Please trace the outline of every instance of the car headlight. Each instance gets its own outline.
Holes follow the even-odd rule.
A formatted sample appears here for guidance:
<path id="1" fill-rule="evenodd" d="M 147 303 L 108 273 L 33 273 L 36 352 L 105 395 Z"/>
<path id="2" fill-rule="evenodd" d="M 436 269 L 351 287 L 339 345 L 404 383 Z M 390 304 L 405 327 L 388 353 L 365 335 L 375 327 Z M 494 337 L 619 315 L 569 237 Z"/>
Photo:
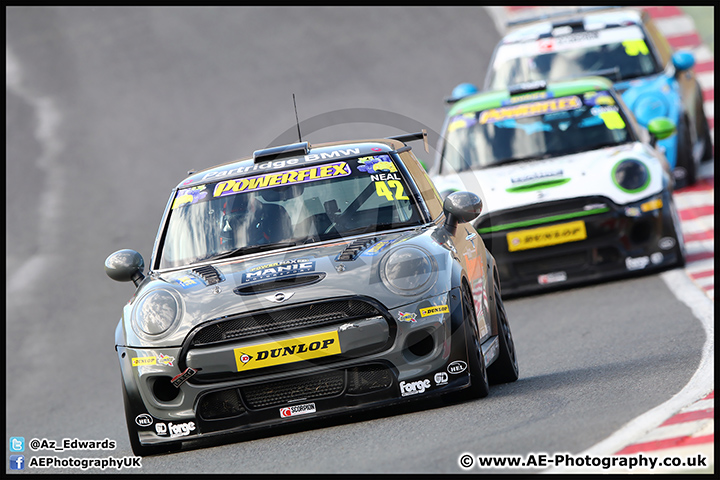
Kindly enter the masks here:
<path id="1" fill-rule="evenodd" d="M 411 246 L 406 246 L 398 249 L 383 258 L 384 263 L 380 269 L 382 281 L 393 293 L 409 296 L 420 294 L 429 289 L 435 283 L 437 269 L 434 260 L 424 251 L 417 247 Z"/>
<path id="2" fill-rule="evenodd" d="M 175 294 L 168 290 L 158 289 L 152 291 L 141 298 L 137 303 L 133 311 L 132 318 L 133 327 L 138 334 L 156 337 L 168 332 L 180 317 L 181 309 L 179 300 Z"/>
<path id="3" fill-rule="evenodd" d="M 612 175 L 613 180 L 618 188 L 628 193 L 636 193 L 645 189 L 650 184 L 650 174 L 647 166 L 638 160 L 630 159 L 619 161 L 613 168 Z"/>
<path id="4" fill-rule="evenodd" d="M 655 118 L 666 116 L 668 115 L 669 107 L 666 100 L 661 96 L 650 94 L 646 94 L 641 96 L 640 96 L 633 106 L 633 111 L 639 123 L 644 126 L 647 126 L 649 122 Z"/>

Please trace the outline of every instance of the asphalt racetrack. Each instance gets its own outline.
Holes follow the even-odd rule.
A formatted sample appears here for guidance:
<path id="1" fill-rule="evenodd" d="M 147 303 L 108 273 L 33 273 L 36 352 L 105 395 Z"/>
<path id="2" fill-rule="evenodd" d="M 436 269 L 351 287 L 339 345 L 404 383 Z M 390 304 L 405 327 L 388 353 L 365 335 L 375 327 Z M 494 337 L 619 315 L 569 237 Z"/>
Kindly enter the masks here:
<path id="1" fill-rule="evenodd" d="M 133 285 L 112 282 L 102 268 L 108 254 L 122 248 L 138 249 L 148 263 L 158 225 L 171 189 L 192 169 L 228 162 L 264 147 L 297 140 L 292 95 L 296 96 L 303 139 L 313 142 L 382 137 L 428 128 L 432 148 L 446 112 L 442 100 L 461 81 L 480 83 L 499 33 L 484 8 L 6 8 L 6 241 L 6 394 L 7 438 L 114 440 L 118 445 L 113 451 L 25 452 L 25 456 L 131 457 L 123 412 L 118 361 L 113 348 L 114 332 L 123 306 L 133 294 Z M 513 300 L 506 303 L 519 357 L 520 381 L 492 388 L 488 398 L 462 403 L 440 401 L 307 424 L 170 455 L 142 458 L 142 473 L 372 473 L 462 473 L 457 460 L 464 451 L 476 454 L 578 453 L 603 440 L 632 419 L 670 399 L 689 381 L 698 366 L 705 337 L 702 326 L 657 274 Z M 432 162 L 434 150 L 426 154 L 417 142 L 412 148 L 424 162 Z M 78 471 L 60 468 L 46 473 Z"/>

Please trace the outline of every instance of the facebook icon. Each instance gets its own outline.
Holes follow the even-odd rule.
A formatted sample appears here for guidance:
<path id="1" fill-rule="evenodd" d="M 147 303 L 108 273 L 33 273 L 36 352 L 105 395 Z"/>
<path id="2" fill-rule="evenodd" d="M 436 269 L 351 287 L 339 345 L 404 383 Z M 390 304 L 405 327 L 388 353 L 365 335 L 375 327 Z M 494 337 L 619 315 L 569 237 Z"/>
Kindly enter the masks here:
<path id="1" fill-rule="evenodd" d="M 24 455 L 11 455 L 9 459 L 10 463 L 10 469 L 13 470 L 23 470 L 24 468 Z"/>

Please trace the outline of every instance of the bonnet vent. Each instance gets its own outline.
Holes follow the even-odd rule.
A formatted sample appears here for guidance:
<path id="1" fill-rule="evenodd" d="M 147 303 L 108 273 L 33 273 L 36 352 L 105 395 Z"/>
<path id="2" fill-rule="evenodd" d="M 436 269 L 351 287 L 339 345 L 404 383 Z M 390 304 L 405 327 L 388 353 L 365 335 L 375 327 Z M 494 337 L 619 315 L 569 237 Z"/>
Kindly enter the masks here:
<path id="1" fill-rule="evenodd" d="M 205 281 L 207 285 L 212 285 L 220 282 L 223 280 L 219 272 L 216 268 L 211 265 L 205 265 L 207 266 L 197 267 L 191 271 L 199 276 Z"/>
<path id="2" fill-rule="evenodd" d="M 362 251 L 372 244 L 377 242 L 377 237 L 373 237 L 368 239 L 362 239 L 356 240 L 348 245 L 338 256 L 336 260 L 339 261 L 350 261 L 355 260 L 361 251 Z"/>

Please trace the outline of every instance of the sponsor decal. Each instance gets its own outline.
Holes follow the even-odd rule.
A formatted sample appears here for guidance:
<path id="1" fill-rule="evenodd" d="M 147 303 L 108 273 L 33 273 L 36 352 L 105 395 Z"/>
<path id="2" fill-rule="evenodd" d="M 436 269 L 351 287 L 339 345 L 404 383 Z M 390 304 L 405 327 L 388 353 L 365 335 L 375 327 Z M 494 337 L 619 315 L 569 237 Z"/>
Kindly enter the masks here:
<path id="1" fill-rule="evenodd" d="M 641 257 L 635 257 L 637 258 L 627 257 L 625 260 L 627 270 L 637 270 L 644 269 L 648 265 L 650 261 L 646 255 Z"/>
<path id="2" fill-rule="evenodd" d="M 182 437 L 183 436 L 188 436 L 196 430 L 196 426 L 194 422 L 190 421 L 185 423 L 177 424 L 170 422 L 166 424 L 162 423 L 156 423 L 156 432 L 159 435 L 165 435 L 169 434 L 170 438 Z"/>
<path id="3" fill-rule="evenodd" d="M 658 246 L 663 250 L 668 250 L 674 247 L 676 243 L 675 239 L 671 237 L 662 237 L 658 242 Z"/>
<path id="4" fill-rule="evenodd" d="M 398 319 L 399 321 L 412 322 L 416 322 L 416 315 L 417 314 L 413 313 L 398 312 Z"/>
<path id="5" fill-rule="evenodd" d="M 157 363 L 157 358 L 154 356 L 150 357 L 136 357 L 131 359 L 132 365 L 133 367 L 141 366 L 156 365 Z"/>
<path id="6" fill-rule="evenodd" d="M 629 217 L 638 217 L 642 214 L 641 213 L 640 209 L 636 207 L 627 207 L 625 210 L 625 215 Z"/>
<path id="7" fill-rule="evenodd" d="M 358 158 L 358 171 L 372 174 L 384 172 L 385 173 L 393 173 L 398 171 L 388 155 L 378 155 L 374 156 L 369 156 Z"/>
<path id="8" fill-rule="evenodd" d="M 532 92 L 519 95 L 515 95 L 508 99 L 501 101 L 502 106 L 510 105 L 522 102 L 551 98 L 555 95 L 551 92 L 547 91 L 539 91 L 537 92 Z"/>
<path id="9" fill-rule="evenodd" d="M 449 378 L 447 373 L 445 372 L 439 372 L 434 375 L 435 384 L 438 386 L 447 384 Z"/>
<path id="10" fill-rule="evenodd" d="M 196 374 L 198 370 L 188 367 L 185 371 L 172 378 L 171 381 L 172 385 L 178 388 L 190 378 Z"/>
<path id="11" fill-rule="evenodd" d="M 153 419 L 149 414 L 145 413 L 137 416 L 135 419 L 136 424 L 141 427 L 147 427 L 153 424 Z"/>
<path id="12" fill-rule="evenodd" d="M 567 280 L 567 274 L 563 270 L 558 272 L 554 272 L 538 276 L 538 283 L 541 285 L 545 285 L 554 283 L 563 282 Z"/>
<path id="13" fill-rule="evenodd" d="M 459 360 L 451 362 L 448 366 L 447 371 L 451 374 L 459 374 L 467 370 L 467 366 L 466 362 Z"/>
<path id="14" fill-rule="evenodd" d="M 413 395 L 420 394 L 424 393 L 427 389 L 431 388 L 431 383 L 429 379 L 424 379 L 418 381 L 410 382 L 406 382 L 402 381 L 399 385 L 401 393 L 401 396 L 408 396 Z"/>
<path id="15" fill-rule="evenodd" d="M 512 106 L 489 109 L 482 112 L 479 118 L 479 123 L 483 124 L 492 123 L 508 119 L 516 119 L 530 117 L 555 112 L 568 111 L 582 107 L 582 100 L 577 96 L 568 96 Z"/>
<path id="16" fill-rule="evenodd" d="M 175 366 L 173 365 L 174 359 L 174 357 L 165 355 L 161 353 L 157 357 L 157 363 L 160 365 L 171 366 Z"/>
<path id="17" fill-rule="evenodd" d="M 178 284 L 184 289 L 197 285 L 198 282 L 193 278 L 189 276 L 184 276 L 174 281 Z"/>
<path id="18" fill-rule="evenodd" d="M 335 163 L 315 166 L 282 172 L 276 172 L 218 182 L 214 188 L 213 197 L 221 197 L 282 186 L 305 183 L 322 180 L 327 178 L 342 177 L 350 175 L 351 173 L 349 165 L 345 162 L 337 162 Z"/>
<path id="19" fill-rule="evenodd" d="M 314 260 L 306 259 L 295 259 L 286 261 L 272 263 L 254 267 L 242 274 L 241 283 L 246 283 L 274 278 L 277 278 L 315 271 L 315 264 Z"/>
<path id="20" fill-rule="evenodd" d="M 421 317 L 425 317 L 437 314 L 449 313 L 449 305 L 441 305 L 439 306 L 435 306 L 423 308 L 420 309 L 420 313 Z"/>
<path id="21" fill-rule="evenodd" d="M 655 210 L 661 209 L 663 205 L 662 199 L 658 198 L 657 199 L 651 200 L 642 204 L 640 208 L 643 212 L 647 212 Z"/>
<path id="22" fill-rule="evenodd" d="M 174 209 L 181 206 L 189 205 L 194 204 L 203 199 L 207 196 L 206 185 L 201 185 L 193 187 L 179 190 L 171 208 Z"/>
<path id="23" fill-rule="evenodd" d="M 308 414 L 316 412 L 316 407 L 314 403 L 310 403 L 306 404 L 296 405 L 289 407 L 285 407 L 280 409 L 280 417 L 283 418 L 300 415 Z"/>
<path id="24" fill-rule="evenodd" d="M 662 263 L 664 259 L 664 255 L 660 252 L 656 252 L 650 255 L 650 261 L 655 265 Z"/>
<path id="25" fill-rule="evenodd" d="M 558 169 L 557 171 L 532 173 L 531 174 L 519 177 L 511 178 L 511 183 L 517 183 L 537 180 L 542 179 L 549 177 L 562 176 L 564 171 Z"/>
<path id="26" fill-rule="evenodd" d="M 279 169 L 299 164 L 320 160 L 324 160 L 336 158 L 340 158 L 360 154 L 360 148 L 351 148 L 349 149 L 341 149 L 332 151 L 328 153 L 311 154 L 296 158 L 271 161 L 257 164 L 239 167 L 225 171 L 213 172 L 209 172 L 204 175 L 201 180 L 206 180 L 212 178 L 221 178 L 254 171 L 262 170 L 266 170 L 270 168 Z"/>
<path id="27" fill-rule="evenodd" d="M 510 252 L 544 247 L 559 244 L 583 240 L 588 237 L 587 235 L 584 221 L 576 221 L 552 226 L 511 232 L 506 235 L 508 246 Z"/>
<path id="28" fill-rule="evenodd" d="M 135 357 L 131 359 L 132 366 L 136 367 L 139 366 L 160 365 L 167 366 L 174 366 L 174 357 L 161 354 L 157 355 L 159 356 Z"/>
<path id="29" fill-rule="evenodd" d="M 234 349 L 237 371 L 243 371 L 290 363 L 333 355 L 342 353 L 337 330 L 331 332 L 309 335 L 301 337 L 249 346 Z"/>

